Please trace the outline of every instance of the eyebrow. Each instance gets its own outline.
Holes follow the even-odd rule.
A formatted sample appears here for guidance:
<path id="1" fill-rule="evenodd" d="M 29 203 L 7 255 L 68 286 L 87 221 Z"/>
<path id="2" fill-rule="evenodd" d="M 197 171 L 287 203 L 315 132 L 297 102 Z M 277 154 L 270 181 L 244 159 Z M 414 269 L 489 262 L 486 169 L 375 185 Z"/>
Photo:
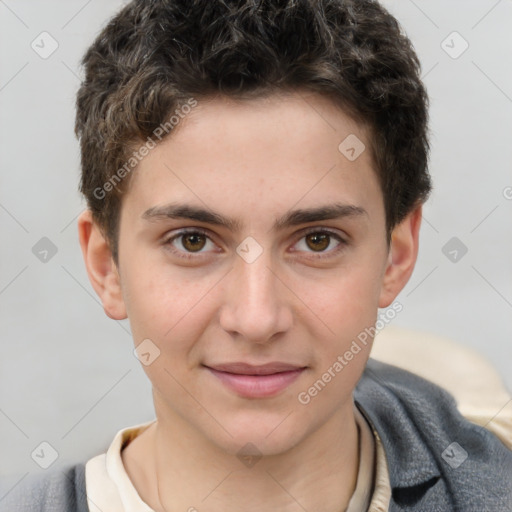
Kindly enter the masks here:
<path id="1" fill-rule="evenodd" d="M 167 219 L 186 219 L 224 227 L 232 231 L 237 232 L 241 231 L 243 225 L 239 220 L 228 218 L 220 214 L 207 209 L 181 203 L 171 203 L 166 205 L 151 207 L 142 214 L 142 219 L 150 221 L 157 221 Z M 292 210 L 288 212 L 280 218 L 275 221 L 272 229 L 276 231 L 306 223 L 327 220 L 333 220 L 345 218 L 358 217 L 369 214 L 364 208 L 355 205 L 335 203 L 314 208 Z"/>

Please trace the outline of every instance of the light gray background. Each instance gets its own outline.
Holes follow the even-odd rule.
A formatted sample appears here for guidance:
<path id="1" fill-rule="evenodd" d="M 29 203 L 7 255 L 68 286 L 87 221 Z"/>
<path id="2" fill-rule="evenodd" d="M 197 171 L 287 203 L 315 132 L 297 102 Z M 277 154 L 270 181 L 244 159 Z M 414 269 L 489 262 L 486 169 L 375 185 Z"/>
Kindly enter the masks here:
<path id="1" fill-rule="evenodd" d="M 123 2 L 118 1 L 80 0 L 0 0 L 0 308 L 1 332 L 0 381 L 0 475 L 8 475 L 13 485 L 25 475 L 43 471 L 30 456 L 43 440 L 51 444 L 60 455 L 52 467 L 86 459 L 105 450 L 118 429 L 154 418 L 149 383 L 132 352 L 133 346 L 127 322 L 114 322 L 106 317 L 87 279 L 77 239 L 76 218 L 84 206 L 78 193 L 79 151 L 73 132 L 75 94 L 81 78 L 78 62 L 93 37 Z M 385 4 L 396 15 L 413 42 L 422 61 L 424 78 L 431 100 L 432 155 L 431 168 L 435 190 L 426 207 L 419 258 L 414 275 L 399 298 L 404 307 L 394 324 L 443 335 L 475 348 L 494 363 L 512 389 L 512 258 L 512 175 L 511 171 L 512 151 L 512 2 L 491 0 L 388 0 Z M 48 59 L 41 58 L 30 45 L 45 30 L 60 44 Z M 469 43 L 469 48 L 455 60 L 440 45 L 455 30 Z M 48 237 L 59 251 L 44 264 L 31 250 L 42 237 Z M 454 264 L 441 250 L 455 236 L 468 248 L 467 254 Z M 460 49 L 461 41 L 453 36 L 446 41 L 453 53 Z"/>

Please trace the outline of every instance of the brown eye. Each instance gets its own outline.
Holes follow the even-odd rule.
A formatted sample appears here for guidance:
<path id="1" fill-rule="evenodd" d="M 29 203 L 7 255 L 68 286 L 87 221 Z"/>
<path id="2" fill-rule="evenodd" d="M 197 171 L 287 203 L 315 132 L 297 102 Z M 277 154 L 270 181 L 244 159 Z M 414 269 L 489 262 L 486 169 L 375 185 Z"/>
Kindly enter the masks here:
<path id="1" fill-rule="evenodd" d="M 313 233 L 305 236 L 307 246 L 315 251 L 324 251 L 329 245 L 331 236 L 329 234 L 321 233 Z"/>
<path id="2" fill-rule="evenodd" d="M 208 233 L 199 228 L 178 231 L 167 235 L 162 241 L 164 248 L 174 256 L 188 260 L 199 262 L 204 258 L 212 257 L 214 253 L 222 253 L 219 249 Z"/>
<path id="3" fill-rule="evenodd" d="M 340 235 L 333 231 L 324 229 L 319 229 L 317 228 L 305 233 L 295 245 L 292 251 L 296 253 L 301 253 L 308 258 L 313 258 L 316 260 L 335 257 L 341 254 L 348 244 Z"/>
<path id="4" fill-rule="evenodd" d="M 199 233 L 191 233 L 187 234 L 181 235 L 182 241 L 181 243 L 184 249 L 188 251 L 193 252 L 199 251 L 205 247 L 206 243 L 206 237 Z"/>

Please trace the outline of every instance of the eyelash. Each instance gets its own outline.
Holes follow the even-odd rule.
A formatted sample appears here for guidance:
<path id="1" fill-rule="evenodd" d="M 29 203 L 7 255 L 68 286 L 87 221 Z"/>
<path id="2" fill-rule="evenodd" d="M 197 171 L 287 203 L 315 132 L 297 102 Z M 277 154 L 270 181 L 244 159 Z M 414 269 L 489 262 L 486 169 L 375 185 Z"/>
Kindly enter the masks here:
<path id="1" fill-rule="evenodd" d="M 330 251 L 324 251 L 316 253 L 311 250 L 311 254 L 315 254 L 314 259 L 321 259 L 330 258 L 336 255 L 344 249 L 347 243 L 340 235 L 333 231 L 320 228 L 309 228 L 307 231 L 303 232 L 301 237 L 297 240 L 296 244 L 308 235 L 313 234 L 324 234 L 333 238 L 340 243 L 339 245 Z M 204 236 L 213 242 L 207 231 L 200 228 L 192 228 L 188 229 L 182 230 L 165 239 L 163 243 L 172 253 L 181 258 L 188 259 L 197 259 L 201 252 L 195 253 L 178 250 L 172 246 L 172 242 L 177 239 L 188 234 L 199 234 Z M 297 253 L 301 251 L 293 251 Z"/>
<path id="2" fill-rule="evenodd" d="M 314 228 L 309 228 L 305 231 L 301 232 L 301 236 L 294 245 L 303 239 L 308 235 L 313 234 L 317 234 L 328 235 L 331 239 L 335 239 L 339 244 L 333 249 L 325 251 L 318 252 L 310 251 L 306 251 L 315 259 L 322 259 L 331 258 L 337 255 L 348 245 L 347 241 L 343 238 L 337 233 L 331 230 L 312 227 Z M 299 251 L 293 251 L 296 252 L 301 252 Z"/>
<path id="3" fill-rule="evenodd" d="M 187 259 L 196 259 L 200 258 L 202 253 L 189 253 L 175 249 L 172 245 L 173 241 L 188 234 L 198 234 L 202 235 L 211 240 L 211 237 L 209 236 L 207 231 L 200 228 L 189 228 L 191 229 L 182 230 L 169 237 L 164 240 L 164 244 L 172 253 L 180 258 Z"/>

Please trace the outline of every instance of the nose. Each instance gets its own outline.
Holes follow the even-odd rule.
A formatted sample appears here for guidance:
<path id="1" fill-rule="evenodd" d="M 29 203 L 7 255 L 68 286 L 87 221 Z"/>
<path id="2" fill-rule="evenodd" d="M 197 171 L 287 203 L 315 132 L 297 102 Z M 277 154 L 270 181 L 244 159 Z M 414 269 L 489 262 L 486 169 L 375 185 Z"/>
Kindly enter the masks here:
<path id="1" fill-rule="evenodd" d="M 279 333 L 284 333 L 289 330 L 293 322 L 291 306 L 286 300 L 293 296 L 276 271 L 271 268 L 271 256 L 264 251 L 255 262 L 249 263 L 238 257 L 233 269 L 228 275 L 229 281 L 225 289 L 225 298 L 220 315 L 220 321 L 222 328 L 233 336 L 253 342 L 262 344 L 275 340 Z"/>

